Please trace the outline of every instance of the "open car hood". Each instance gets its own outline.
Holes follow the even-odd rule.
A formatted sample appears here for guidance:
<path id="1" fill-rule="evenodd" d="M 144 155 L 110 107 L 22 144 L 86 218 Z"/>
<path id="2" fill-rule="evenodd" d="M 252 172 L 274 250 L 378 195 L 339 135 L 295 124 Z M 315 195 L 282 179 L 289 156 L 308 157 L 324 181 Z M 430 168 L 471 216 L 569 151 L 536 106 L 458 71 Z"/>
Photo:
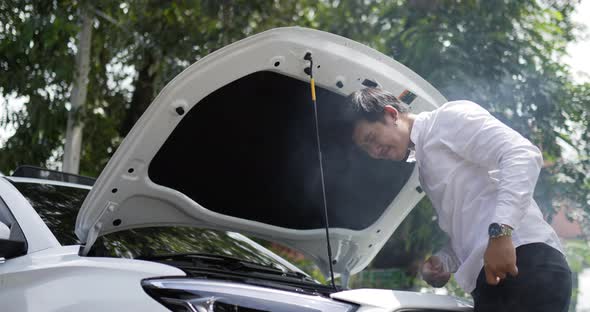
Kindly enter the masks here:
<path id="1" fill-rule="evenodd" d="M 297 27 L 270 30 L 239 41 L 210 54 L 189 67 L 170 82 L 160 93 L 135 125 L 104 169 L 84 203 L 77 218 L 76 233 L 88 251 L 98 236 L 130 228 L 169 225 L 184 225 L 241 232 L 297 249 L 315 261 L 324 274 L 329 274 L 322 194 L 309 77 L 304 71 L 310 64 L 303 58 L 308 51 L 312 54 L 318 106 L 334 272 L 347 275 L 358 272 L 367 266 L 405 217 L 423 196 L 419 187 L 417 168 L 410 162 L 395 162 L 371 159 L 353 145 L 338 116 L 347 95 L 366 86 L 377 85 L 396 94 L 409 90 L 416 96 L 410 105 L 414 113 L 435 108 L 447 101 L 440 93 L 418 75 L 394 60 L 364 45 L 330 33 Z"/>

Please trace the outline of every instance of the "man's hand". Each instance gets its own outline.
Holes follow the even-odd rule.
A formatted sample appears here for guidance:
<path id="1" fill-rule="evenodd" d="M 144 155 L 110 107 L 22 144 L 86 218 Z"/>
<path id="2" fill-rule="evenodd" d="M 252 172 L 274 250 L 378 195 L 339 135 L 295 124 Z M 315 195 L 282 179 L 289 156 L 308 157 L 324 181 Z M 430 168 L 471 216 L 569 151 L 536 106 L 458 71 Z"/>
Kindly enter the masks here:
<path id="1" fill-rule="evenodd" d="M 487 283 L 491 285 L 496 285 L 509 274 L 514 277 L 519 273 L 516 264 L 516 254 L 514 245 L 513 245 L 511 236 L 501 236 L 503 237 L 493 238 L 490 239 L 484 255 L 484 267 Z"/>
<path id="2" fill-rule="evenodd" d="M 429 284 L 434 287 L 441 287 L 445 285 L 449 280 L 452 274 L 444 271 L 442 263 L 439 257 L 435 256 L 431 256 L 427 261 L 425 261 L 422 267 L 421 272 L 423 279 Z"/>

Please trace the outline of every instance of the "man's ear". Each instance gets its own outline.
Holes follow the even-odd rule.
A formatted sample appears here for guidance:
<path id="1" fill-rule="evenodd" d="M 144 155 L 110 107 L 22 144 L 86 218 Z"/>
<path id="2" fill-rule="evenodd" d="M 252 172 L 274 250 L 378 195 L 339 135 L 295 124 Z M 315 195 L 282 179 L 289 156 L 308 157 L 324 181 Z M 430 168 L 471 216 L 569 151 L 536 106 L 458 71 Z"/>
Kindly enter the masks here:
<path id="1" fill-rule="evenodd" d="M 397 109 L 390 105 L 386 105 L 385 107 L 384 105 L 384 114 L 390 116 L 394 121 L 398 119 L 399 115 L 399 111 Z"/>

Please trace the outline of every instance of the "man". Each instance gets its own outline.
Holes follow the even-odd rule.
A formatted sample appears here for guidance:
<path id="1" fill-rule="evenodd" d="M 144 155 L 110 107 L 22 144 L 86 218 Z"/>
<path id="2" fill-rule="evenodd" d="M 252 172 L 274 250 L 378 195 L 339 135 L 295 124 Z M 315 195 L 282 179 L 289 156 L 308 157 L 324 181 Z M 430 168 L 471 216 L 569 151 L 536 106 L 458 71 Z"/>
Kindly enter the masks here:
<path id="1" fill-rule="evenodd" d="M 473 295 L 476 311 L 567 311 L 571 292 L 571 273 L 562 252 L 558 237 L 544 219 L 532 196 L 542 164 L 541 151 L 522 136 L 495 118 L 487 111 L 473 102 L 465 101 L 450 102 L 433 111 L 412 115 L 408 105 L 399 101 L 390 93 L 378 88 L 366 88 L 351 94 L 348 99 L 354 124 L 352 138 L 356 144 L 374 158 L 400 161 L 407 158 L 409 149 L 413 149 L 422 187 L 437 211 L 439 227 L 451 237 L 449 245 L 426 261 L 422 269 L 423 278 L 432 286 L 441 287 L 449 281 L 452 272 L 461 287 Z"/>

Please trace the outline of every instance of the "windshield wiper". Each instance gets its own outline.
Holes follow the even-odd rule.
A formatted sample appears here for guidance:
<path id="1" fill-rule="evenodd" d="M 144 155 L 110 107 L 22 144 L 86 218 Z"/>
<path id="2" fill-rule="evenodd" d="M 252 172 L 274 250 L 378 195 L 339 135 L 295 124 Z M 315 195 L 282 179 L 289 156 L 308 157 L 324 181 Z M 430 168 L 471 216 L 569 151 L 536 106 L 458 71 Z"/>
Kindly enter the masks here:
<path id="1" fill-rule="evenodd" d="M 275 264 L 265 265 L 233 257 L 213 254 L 197 253 L 176 253 L 172 254 L 150 255 L 144 255 L 136 257 L 137 260 L 160 261 L 166 262 L 171 261 L 177 261 L 190 262 L 193 267 L 204 267 L 210 269 L 215 269 L 225 271 L 235 271 L 252 273 L 262 273 L 285 276 L 316 282 L 306 274 L 299 272 L 290 270 L 283 266 L 279 266 Z"/>

